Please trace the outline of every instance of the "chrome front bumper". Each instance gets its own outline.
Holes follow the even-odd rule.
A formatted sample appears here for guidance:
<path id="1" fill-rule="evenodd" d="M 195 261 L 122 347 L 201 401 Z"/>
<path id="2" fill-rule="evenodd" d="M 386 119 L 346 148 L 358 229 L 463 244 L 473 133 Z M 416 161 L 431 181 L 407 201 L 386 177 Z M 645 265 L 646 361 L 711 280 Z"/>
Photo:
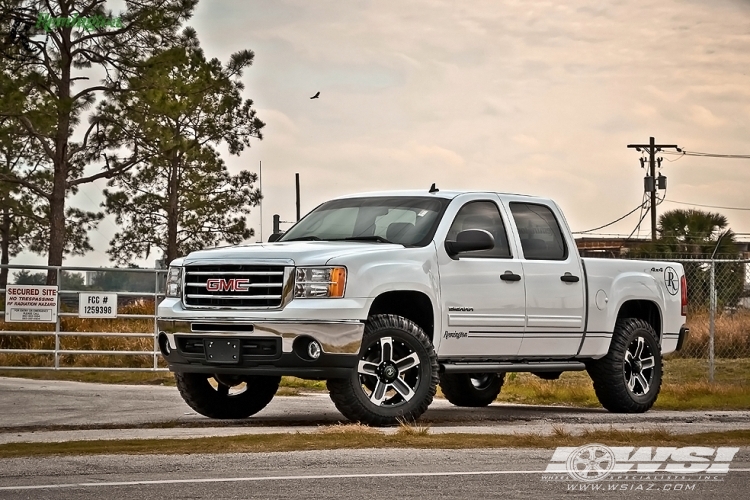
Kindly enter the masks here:
<path id="1" fill-rule="evenodd" d="M 158 332 L 165 334 L 172 349 L 176 349 L 175 336 L 256 338 L 281 338 L 283 353 L 292 353 L 294 341 L 301 337 L 311 337 L 320 343 L 325 354 L 357 354 L 360 348 L 364 331 L 364 323 L 356 320 L 338 321 L 257 321 L 239 320 L 231 321 L 224 319 L 201 318 L 190 321 L 186 320 L 157 319 Z"/>
<path id="2" fill-rule="evenodd" d="M 230 320 L 226 319 L 158 319 L 159 337 L 159 347 L 172 372 L 223 374 L 241 376 L 294 376 L 313 379 L 347 378 L 356 367 L 364 330 L 364 323 L 360 321 L 276 321 Z M 206 345 L 222 339 L 238 339 L 239 353 L 231 359 L 215 359 L 206 349 Z M 305 353 L 312 340 L 318 341 L 323 352 L 315 360 Z"/>

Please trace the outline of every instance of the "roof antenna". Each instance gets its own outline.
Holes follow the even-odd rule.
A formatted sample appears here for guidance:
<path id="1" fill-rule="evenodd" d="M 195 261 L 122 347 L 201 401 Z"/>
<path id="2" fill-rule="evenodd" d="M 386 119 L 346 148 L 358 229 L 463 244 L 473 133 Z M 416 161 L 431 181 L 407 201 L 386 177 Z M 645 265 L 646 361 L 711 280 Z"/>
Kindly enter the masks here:
<path id="1" fill-rule="evenodd" d="M 438 187 L 437 189 L 435 182 L 434 184 L 433 182 L 429 190 L 429 193 L 434 193 L 439 191 Z"/>

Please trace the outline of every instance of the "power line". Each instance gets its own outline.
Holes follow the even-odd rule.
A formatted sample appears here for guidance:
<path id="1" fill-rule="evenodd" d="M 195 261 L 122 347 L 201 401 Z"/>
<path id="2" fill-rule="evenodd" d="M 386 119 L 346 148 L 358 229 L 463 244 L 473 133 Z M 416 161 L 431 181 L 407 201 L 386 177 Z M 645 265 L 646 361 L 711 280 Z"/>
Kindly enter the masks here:
<path id="1" fill-rule="evenodd" d="M 643 216 L 643 208 L 645 208 L 646 197 L 646 193 L 644 192 L 642 204 L 641 208 L 641 212 L 639 215 L 639 219 L 642 220 Z M 638 234 L 636 235 L 636 239 L 640 237 L 640 222 L 637 228 Z"/>
<path id="2" fill-rule="evenodd" d="M 750 159 L 750 155 L 721 154 L 715 153 L 708 153 L 691 151 L 683 150 L 679 151 L 677 152 L 664 151 L 664 154 L 687 156 L 703 157 L 718 158 L 741 159 Z"/>
<path id="3" fill-rule="evenodd" d="M 622 220 L 632 214 L 636 211 L 644 208 L 645 202 L 642 203 L 626 214 L 613 221 L 601 226 L 592 229 L 581 231 L 576 231 L 572 234 L 582 234 L 591 232 L 607 227 L 616 223 Z"/>
<path id="4" fill-rule="evenodd" d="M 625 240 L 625 241 L 629 241 L 632 237 L 635 232 L 639 229 L 642 222 L 648 214 L 649 212 L 645 212 L 641 217 L 638 223 L 631 233 L 630 234 Z M 660 205 L 665 199 L 666 197 L 666 192 L 664 196 L 660 199 L 657 199 L 657 201 L 656 206 Z M 650 207 L 653 209 L 654 207 Z M 651 212 L 653 214 L 653 210 Z M 656 241 L 654 240 L 652 239 L 652 241 Z"/>
<path id="5" fill-rule="evenodd" d="M 717 206 L 702 204 L 685 202 L 673 200 L 666 200 L 664 201 L 677 204 L 695 206 L 709 208 L 713 208 L 731 210 L 750 211 L 750 207 L 737 207 Z"/>
<path id="6" fill-rule="evenodd" d="M 625 240 L 625 241 L 629 241 L 638 228 L 639 229 L 642 222 L 649 213 L 650 212 L 645 212 L 641 217 L 639 221 L 636 226 L 630 234 Z"/>

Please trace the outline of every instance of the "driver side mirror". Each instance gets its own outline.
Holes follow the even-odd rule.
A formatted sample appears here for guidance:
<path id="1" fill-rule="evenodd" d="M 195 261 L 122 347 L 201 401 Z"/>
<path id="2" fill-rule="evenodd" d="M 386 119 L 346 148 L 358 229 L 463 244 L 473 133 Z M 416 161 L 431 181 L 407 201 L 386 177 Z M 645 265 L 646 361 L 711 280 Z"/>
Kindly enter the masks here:
<path id="1" fill-rule="evenodd" d="M 280 239 L 283 234 L 284 233 L 272 233 L 268 238 L 268 242 L 271 243 L 271 242 L 275 242 Z"/>
<path id="2" fill-rule="evenodd" d="M 492 249 L 495 245 L 494 238 L 488 231 L 480 229 L 468 229 L 458 233 L 455 241 L 445 241 L 445 249 L 449 256 L 453 257 L 458 254 L 463 252 Z"/>

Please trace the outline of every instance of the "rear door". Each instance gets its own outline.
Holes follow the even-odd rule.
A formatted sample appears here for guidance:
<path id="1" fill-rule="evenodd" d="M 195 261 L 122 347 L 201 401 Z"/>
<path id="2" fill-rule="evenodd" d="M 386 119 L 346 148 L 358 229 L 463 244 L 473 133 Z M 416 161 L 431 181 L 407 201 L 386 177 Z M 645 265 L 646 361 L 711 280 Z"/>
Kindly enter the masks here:
<path id="1" fill-rule="evenodd" d="M 563 224 L 556 206 L 542 202 L 532 202 L 520 199 L 507 201 L 521 245 L 523 271 L 525 279 L 526 325 L 519 356 L 569 356 L 577 354 L 584 332 L 585 282 L 581 262 L 567 227 Z"/>

